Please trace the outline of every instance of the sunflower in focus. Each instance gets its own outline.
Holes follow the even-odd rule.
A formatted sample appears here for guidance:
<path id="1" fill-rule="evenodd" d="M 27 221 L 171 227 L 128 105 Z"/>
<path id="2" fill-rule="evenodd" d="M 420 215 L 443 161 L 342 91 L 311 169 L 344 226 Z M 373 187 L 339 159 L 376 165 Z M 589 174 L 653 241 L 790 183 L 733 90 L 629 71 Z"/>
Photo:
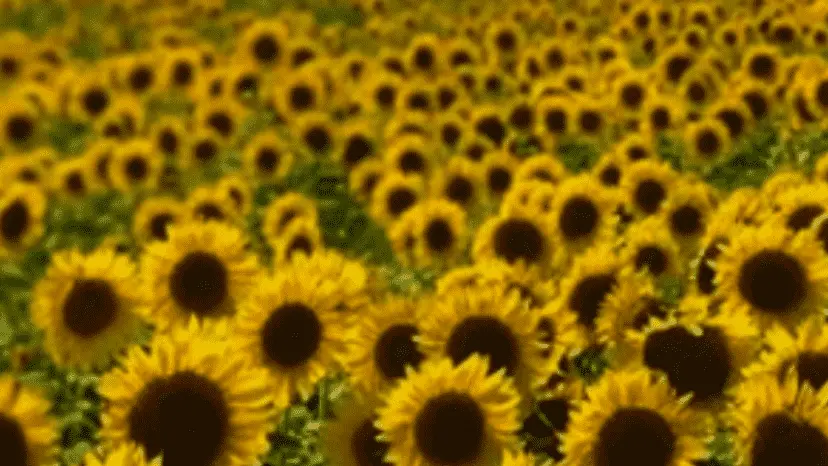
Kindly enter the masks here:
<path id="1" fill-rule="evenodd" d="M 736 458 L 743 464 L 763 465 L 791 463 L 796 464 L 820 464 L 828 454 L 828 408 L 824 390 L 817 392 L 810 385 L 798 386 L 795 378 L 791 377 L 781 382 L 773 375 L 768 374 L 746 380 L 735 393 L 735 398 L 725 418 L 734 431 Z"/>
<path id="2" fill-rule="evenodd" d="M 76 250 L 59 252 L 54 255 L 45 276 L 35 287 L 32 308 L 32 319 L 38 327 L 44 330 L 46 349 L 58 364 L 83 367 L 98 366 L 108 363 L 117 353 L 131 343 L 142 323 L 135 310 L 144 303 L 134 266 L 128 258 L 108 249 L 99 249 L 86 256 Z"/>
<path id="3" fill-rule="evenodd" d="M 372 393 L 393 385 L 405 377 L 407 367 L 417 370 L 425 357 L 414 339 L 421 333 L 416 302 L 403 298 L 390 298 L 369 307 L 352 328 L 346 340 L 348 351 L 343 363 L 355 386 L 366 393 Z"/>
<path id="4" fill-rule="evenodd" d="M 657 278 L 666 275 L 672 275 L 677 276 L 681 274 L 685 266 L 680 254 L 680 249 L 674 238 L 672 237 L 664 219 L 659 217 L 651 217 L 629 226 L 624 235 L 623 244 L 619 253 L 624 263 L 632 265 L 637 271 L 645 271 Z"/>
<path id="5" fill-rule="evenodd" d="M 613 371 L 603 376 L 597 384 L 587 388 L 586 400 L 578 404 L 570 419 L 569 427 L 563 437 L 562 448 L 564 455 L 561 465 L 598 465 L 617 466 L 633 464 L 652 466 L 692 466 L 696 460 L 706 459 L 706 444 L 712 437 L 713 424 L 706 416 L 687 408 L 687 398 L 678 398 L 663 380 L 659 380 L 646 370 Z"/>
<path id="6" fill-rule="evenodd" d="M 722 309 L 729 312 L 748 311 L 755 313 L 764 329 L 772 322 L 794 325 L 809 315 L 817 312 L 828 296 L 828 262 L 818 242 L 808 235 L 794 235 L 776 223 L 769 223 L 760 227 L 746 228 L 736 234 L 716 260 L 717 293 L 723 298 Z"/>
<path id="7" fill-rule="evenodd" d="M 499 465 L 504 448 L 514 445 L 513 435 L 520 427 L 517 408 L 520 398 L 503 370 L 491 375 L 485 359 L 473 356 L 455 367 L 448 359 L 425 363 L 418 372 L 412 372 L 386 396 L 385 403 L 378 411 L 379 418 L 376 424 L 382 436 L 390 445 L 386 460 L 396 465 L 433 466 L 448 464 L 460 464 Z"/>
<path id="8" fill-rule="evenodd" d="M 169 197 L 155 197 L 144 200 L 137 208 L 133 222 L 133 236 L 137 239 L 140 244 L 146 244 L 152 241 L 166 241 L 168 238 L 168 228 L 171 226 L 181 224 L 185 217 L 184 210 L 184 205 L 176 199 Z"/>
<path id="9" fill-rule="evenodd" d="M 536 264 L 545 267 L 554 267 L 561 253 L 552 242 L 551 229 L 546 219 L 539 214 L 513 212 L 508 214 L 491 217 L 478 229 L 472 248 L 472 255 L 475 261 L 491 259 L 499 259 L 511 264 L 523 261 L 528 265 Z"/>
<path id="10" fill-rule="evenodd" d="M 542 356 L 549 345 L 542 342 L 539 330 L 539 313 L 531 311 L 518 293 L 502 285 L 485 288 L 472 287 L 426 301 L 425 305 L 429 310 L 429 314 L 423 316 L 418 342 L 424 353 L 435 360 L 447 356 L 456 366 L 474 354 L 484 356 L 488 362 L 490 374 L 504 369 L 507 376 L 514 378 L 516 387 L 525 403 L 531 399 L 531 394 L 546 381 L 555 369 L 554 364 Z"/>
<path id="11" fill-rule="evenodd" d="M 269 278 L 261 279 L 254 290 L 239 304 L 239 315 L 231 341 L 234 348 L 251 359 L 255 366 L 267 369 L 267 378 L 269 390 L 278 406 L 287 407 L 296 396 L 306 399 L 312 394 L 315 384 L 327 374 L 339 367 L 345 348 L 344 338 L 346 331 L 345 320 L 336 307 L 342 287 L 335 282 L 303 274 L 303 270 L 286 268 Z"/>
<path id="12" fill-rule="evenodd" d="M 168 239 L 164 242 L 155 242 L 147 245 L 141 261 L 141 274 L 150 299 L 144 310 L 148 318 L 163 330 L 174 324 L 188 321 L 192 315 L 202 319 L 214 319 L 234 315 L 237 304 L 253 287 L 260 272 L 258 261 L 245 249 L 246 241 L 240 230 L 215 222 L 203 224 L 187 224 L 167 228 Z"/>
<path id="13" fill-rule="evenodd" d="M 276 414 L 263 371 L 250 367 L 244 354 L 233 350 L 212 331 L 200 326 L 192 319 L 188 324 L 176 327 L 170 334 L 156 334 L 148 350 L 135 346 L 131 348 L 122 366 L 104 375 L 100 383 L 100 393 L 105 402 L 102 418 L 102 435 L 104 446 L 115 447 L 130 442 L 140 445 L 150 459 L 162 454 L 164 465 L 237 466 L 249 465 L 268 448 L 267 436 Z"/>
<path id="14" fill-rule="evenodd" d="M 614 235 L 616 227 L 615 223 L 616 217 L 611 213 L 616 203 L 615 197 L 605 189 L 593 178 L 587 175 L 582 175 L 569 178 L 558 186 L 551 208 L 551 214 L 556 223 L 556 231 L 571 252 L 577 252 L 587 248 L 591 245 L 608 240 Z"/>

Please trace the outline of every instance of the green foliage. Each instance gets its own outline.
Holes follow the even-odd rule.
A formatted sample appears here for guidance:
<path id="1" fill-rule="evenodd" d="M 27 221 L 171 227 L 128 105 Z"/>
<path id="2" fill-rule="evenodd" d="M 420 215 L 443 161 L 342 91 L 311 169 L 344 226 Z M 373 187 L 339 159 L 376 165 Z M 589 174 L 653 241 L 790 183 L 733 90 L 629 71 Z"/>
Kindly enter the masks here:
<path id="1" fill-rule="evenodd" d="M 331 6 L 318 8 L 315 12 L 316 21 L 320 26 L 324 26 L 336 24 L 340 24 L 349 27 L 361 27 L 364 21 L 364 16 L 360 11 L 352 7 L 346 6 Z"/>
<path id="2" fill-rule="evenodd" d="M 557 151 L 565 166 L 570 172 L 575 173 L 590 169 L 600 157 L 600 152 L 597 146 L 593 143 L 581 141 L 564 141 L 558 147 Z"/>

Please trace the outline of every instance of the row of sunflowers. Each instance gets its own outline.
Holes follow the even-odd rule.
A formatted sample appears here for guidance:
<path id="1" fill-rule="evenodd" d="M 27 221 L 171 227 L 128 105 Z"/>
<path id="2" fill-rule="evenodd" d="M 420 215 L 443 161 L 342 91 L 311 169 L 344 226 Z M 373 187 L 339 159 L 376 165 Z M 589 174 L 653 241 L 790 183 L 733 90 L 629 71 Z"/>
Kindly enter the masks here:
<path id="1" fill-rule="evenodd" d="M 828 3 L 824 0 L 631 1 L 557 0 L 413 2 L 409 0 L 0 0 L 0 464 L 14 466 L 338 466 L 759 466 L 828 464 L 828 156 Z"/>

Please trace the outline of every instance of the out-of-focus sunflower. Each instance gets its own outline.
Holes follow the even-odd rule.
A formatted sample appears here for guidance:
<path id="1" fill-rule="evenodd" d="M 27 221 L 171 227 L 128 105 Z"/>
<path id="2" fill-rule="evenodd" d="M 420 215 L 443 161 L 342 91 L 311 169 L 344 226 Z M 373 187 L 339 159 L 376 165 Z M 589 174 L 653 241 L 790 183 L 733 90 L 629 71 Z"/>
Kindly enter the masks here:
<path id="1" fill-rule="evenodd" d="M 424 201 L 401 215 L 405 217 L 411 217 L 413 221 L 411 232 L 414 236 L 415 242 L 412 252 L 413 263 L 419 266 L 427 266 L 441 268 L 452 266 L 464 250 L 467 242 L 466 214 L 461 207 L 449 201 L 442 199 L 433 199 Z M 406 218 L 399 220 L 405 222 Z"/>
<path id="2" fill-rule="evenodd" d="M 346 343 L 348 350 L 343 361 L 344 367 L 351 376 L 353 383 L 365 393 L 373 393 L 378 390 L 386 389 L 405 377 L 407 367 L 417 370 L 425 357 L 418 347 L 414 339 L 420 332 L 420 322 L 416 302 L 410 299 L 389 297 L 370 306 L 354 324 L 347 336 Z"/>
<path id="3" fill-rule="evenodd" d="M 828 261 L 818 242 L 812 237 L 803 234 L 795 235 L 774 221 L 759 227 L 745 228 L 735 234 L 715 262 L 716 277 L 718 284 L 716 293 L 723 298 L 722 309 L 727 312 L 750 311 L 756 315 L 763 329 L 773 322 L 792 325 L 818 310 L 828 296 Z"/>
<path id="4" fill-rule="evenodd" d="M 93 121 L 104 114 L 113 101 L 113 91 L 110 85 L 103 76 L 88 74 L 80 76 L 71 85 L 69 111 L 72 116 L 82 121 Z"/>
<path id="5" fill-rule="evenodd" d="M 679 276 L 683 272 L 685 265 L 681 255 L 679 246 L 671 235 L 668 227 L 663 218 L 651 217 L 629 226 L 624 235 L 623 244 L 619 254 L 625 264 L 632 265 L 636 270 L 647 272 L 656 278 L 666 275 Z"/>
<path id="6" fill-rule="evenodd" d="M 695 460 L 706 459 L 706 443 L 712 438 L 713 424 L 706 415 L 687 409 L 687 398 L 678 398 L 663 380 L 655 380 L 651 372 L 644 370 L 608 372 L 597 384 L 587 388 L 586 400 L 577 404 L 576 410 L 571 414 L 569 426 L 563 437 L 561 448 L 564 454 L 562 465 L 621 465 L 634 464 L 658 466 L 691 466 Z"/>
<path id="7" fill-rule="evenodd" d="M 327 153 L 333 149 L 334 137 L 334 130 L 331 119 L 326 113 L 320 112 L 307 112 L 296 119 L 293 130 L 296 138 L 304 144 L 311 152 L 316 154 Z"/>
<path id="8" fill-rule="evenodd" d="M 58 163 L 52 172 L 51 186 L 53 191 L 61 198 L 76 201 L 83 199 L 92 192 L 95 185 L 93 172 L 93 167 L 89 166 L 89 161 L 83 158 L 73 158 L 64 160 Z"/>
<path id="9" fill-rule="evenodd" d="M 276 91 L 276 107 L 284 117 L 293 118 L 305 112 L 316 111 L 325 106 L 327 98 L 325 83 L 321 76 L 314 74 L 308 69 L 304 68 L 291 73 L 280 82 Z"/>
<path id="10" fill-rule="evenodd" d="M 416 338 L 425 355 L 435 359 L 447 357 L 458 365 L 475 353 L 487 358 L 490 374 L 504 369 L 507 376 L 514 378 L 516 387 L 522 398 L 522 409 L 527 410 L 532 396 L 556 369 L 556 362 L 543 357 L 548 344 L 540 342 L 539 313 L 530 310 L 516 290 L 511 290 L 503 283 L 488 288 L 469 287 L 450 295 L 445 295 L 423 302 L 430 312 L 422 315 L 421 333 Z"/>
<path id="11" fill-rule="evenodd" d="M 706 183 L 683 179 L 676 183 L 670 196 L 664 204 L 661 213 L 665 221 L 668 230 L 676 241 L 685 251 L 690 250 L 694 252 L 698 241 L 705 233 L 714 209 L 710 187 Z"/>
<path id="12" fill-rule="evenodd" d="M 375 425 L 377 418 L 377 409 L 380 405 L 380 401 L 375 393 L 368 392 L 364 394 L 360 392 L 347 395 L 334 408 L 334 419 L 326 423 L 320 432 L 320 446 L 332 466 L 355 466 L 372 465 L 381 466 L 389 464 L 384 459 L 388 451 L 388 444 L 379 439 L 380 432 Z"/>
<path id="13" fill-rule="evenodd" d="M 168 227 L 168 241 L 148 244 L 142 257 L 141 270 L 146 289 L 151 290 L 146 316 L 164 330 L 173 324 L 187 321 L 192 316 L 210 320 L 235 314 L 237 302 L 244 298 L 254 285 L 260 270 L 256 259 L 245 250 L 246 242 L 242 231 L 220 223 L 211 222 L 204 224 L 193 224 Z"/>
<path id="14" fill-rule="evenodd" d="M 665 162 L 645 160 L 628 166 L 621 186 L 622 190 L 626 193 L 630 200 L 631 205 L 640 216 L 645 216 L 654 214 L 660 210 L 667 199 L 678 176 Z"/>
<path id="15" fill-rule="evenodd" d="M 43 219 L 46 212 L 47 198 L 38 186 L 20 183 L 16 183 L 5 189 L 0 193 L 0 256 L 8 256 L 22 253 L 37 242 L 42 237 L 44 230 Z"/>
<path id="16" fill-rule="evenodd" d="M 150 130 L 150 140 L 152 140 L 156 149 L 161 151 L 166 156 L 176 159 L 180 157 L 184 150 L 188 145 L 188 128 L 184 121 L 180 118 L 166 117 L 153 124 Z"/>
<path id="17" fill-rule="evenodd" d="M 280 21 L 270 20 L 258 20 L 244 30 L 237 46 L 237 52 L 246 56 L 265 67 L 273 67 L 283 63 L 287 50 L 288 30 L 285 24 Z"/>
<path id="18" fill-rule="evenodd" d="M 538 101 L 536 109 L 538 117 L 537 127 L 536 131 L 549 137 L 556 138 L 573 131 L 575 126 L 571 112 L 572 102 L 572 98 L 561 96 L 547 96 Z"/>
<path id="19" fill-rule="evenodd" d="M 519 160 L 504 151 L 497 151 L 489 154 L 483 158 L 483 182 L 490 197 L 496 199 L 500 197 L 509 190 L 514 180 L 514 175 L 520 164 Z"/>
<path id="20" fill-rule="evenodd" d="M 256 366 L 267 369 L 269 388 L 278 406 L 287 407 L 296 394 L 306 400 L 312 393 L 316 382 L 338 367 L 345 350 L 345 321 L 335 308 L 338 302 L 339 287 L 333 282 L 299 273 L 287 267 L 278 272 L 272 277 L 259 282 L 256 290 L 242 301 L 239 307 L 239 315 L 231 341 L 232 345 L 250 358 Z"/>
<path id="21" fill-rule="evenodd" d="M 766 200 L 766 204 L 772 212 L 778 211 L 781 206 L 779 202 L 785 193 L 808 183 L 807 177 L 801 171 L 784 167 L 780 167 L 764 182 L 760 189 L 761 194 Z"/>
<path id="22" fill-rule="evenodd" d="M 395 171 L 384 175 L 378 182 L 371 196 L 370 212 L 374 218 L 381 222 L 387 222 L 395 219 L 410 209 L 423 199 L 425 194 L 422 177 L 415 175 L 406 175 Z"/>
<path id="23" fill-rule="evenodd" d="M 149 140 L 141 139 L 136 139 L 117 146 L 114 151 L 112 160 L 109 165 L 109 176 L 115 188 L 125 192 L 130 192 L 138 190 L 146 190 L 154 188 L 157 184 L 160 176 L 162 165 L 162 159 Z"/>
<path id="24" fill-rule="evenodd" d="M 715 406 L 723 401 L 729 389 L 738 381 L 741 370 L 753 359 L 757 346 L 759 331 L 746 313 L 732 313 L 722 312 L 711 314 L 709 297 L 690 296 L 680 302 L 677 320 L 652 322 L 644 328 L 631 334 L 632 349 L 631 364 L 642 364 L 650 369 L 663 372 L 680 397 L 692 392 L 692 402 L 698 406 Z"/>
<path id="25" fill-rule="evenodd" d="M 181 92 L 188 94 L 194 94 L 198 88 L 198 83 L 202 77 L 203 71 L 200 54 L 195 48 L 187 47 L 183 47 L 168 51 L 165 55 L 160 70 L 160 78 L 163 85 L 166 89 Z"/>
<path id="26" fill-rule="evenodd" d="M 742 71 L 752 78 L 761 81 L 767 85 L 771 85 L 778 84 L 779 80 L 783 78 L 782 67 L 782 58 L 778 49 L 774 46 L 766 44 L 755 45 L 746 50 L 742 55 L 741 65 Z"/>
<path id="27" fill-rule="evenodd" d="M 413 372 L 388 394 L 384 406 L 379 409 L 379 418 L 376 425 L 381 432 L 381 437 L 390 444 L 387 461 L 400 465 L 433 466 L 441 464 L 478 464 L 486 466 L 500 464 L 503 448 L 513 444 L 513 435 L 520 427 L 517 408 L 519 397 L 510 379 L 506 378 L 504 372 L 488 374 L 488 365 L 483 358 L 474 355 L 456 367 L 447 359 L 425 363 L 418 372 Z"/>
<path id="28" fill-rule="evenodd" d="M 568 174 L 566 168 L 558 158 L 549 154 L 537 154 L 523 161 L 517 170 L 514 177 L 516 182 L 527 180 L 537 180 L 547 182 L 557 186 Z"/>
<path id="29" fill-rule="evenodd" d="M 22 385 L 10 375 L 2 375 L 0 379 L 0 424 L 3 428 L 3 448 L 4 461 L 11 465 L 29 465 L 52 464 L 56 463 L 58 434 L 57 423 L 49 416 L 50 404 L 43 395 L 33 389 Z"/>
<path id="30" fill-rule="evenodd" d="M 10 152 L 17 148 L 22 148 L 27 146 L 32 143 L 37 135 L 39 122 L 37 113 L 33 105 L 21 99 L 16 99 L 6 98 L 0 106 L 0 145 L 5 151 Z"/>
<path id="31" fill-rule="evenodd" d="M 386 148 L 384 157 L 389 167 L 406 174 L 419 174 L 424 175 L 430 172 L 433 161 L 429 159 L 430 148 L 427 139 L 419 135 L 406 135 L 399 138 Z"/>
<path id="32" fill-rule="evenodd" d="M 457 204 L 464 209 L 470 209 L 480 197 L 482 189 L 480 167 L 463 157 L 454 156 L 447 160 L 442 170 L 438 172 L 431 183 L 431 191 L 439 197 L 444 198 Z"/>
<path id="33" fill-rule="evenodd" d="M 388 172 L 388 167 L 384 161 L 376 159 L 369 159 L 361 162 L 350 172 L 348 179 L 349 191 L 353 194 L 356 199 L 364 203 L 369 202 L 372 197 L 379 183 Z"/>
<path id="34" fill-rule="evenodd" d="M 144 245 L 154 241 L 166 241 L 168 237 L 168 228 L 174 225 L 179 225 L 186 219 L 184 206 L 179 200 L 169 197 L 153 197 L 142 201 L 135 211 L 132 232 L 138 243 Z"/>
<path id="35" fill-rule="evenodd" d="M 825 317 L 817 315 L 805 320 L 793 332 L 778 325 L 770 328 L 764 335 L 765 349 L 753 363 L 744 369 L 744 373 L 748 378 L 763 375 L 775 376 L 780 381 L 786 380 L 790 372 L 795 373 L 800 383 L 809 383 L 814 390 L 821 390 L 828 379 L 828 372 L 826 364 L 828 360 L 828 331 L 824 325 Z"/>
<path id="36" fill-rule="evenodd" d="M 238 216 L 243 217 L 250 213 L 253 207 L 252 203 L 253 193 L 251 187 L 245 179 L 237 174 L 231 174 L 223 177 L 219 180 L 216 186 L 217 190 L 222 193 L 230 200 L 235 212 Z"/>
<path id="37" fill-rule="evenodd" d="M 338 150 L 335 155 L 336 160 L 343 164 L 345 168 L 350 170 L 363 160 L 374 156 L 379 150 L 380 143 L 376 137 L 370 120 L 365 119 L 361 119 L 354 122 L 348 123 L 341 127 L 337 135 L 341 141 L 338 145 Z"/>
<path id="38" fill-rule="evenodd" d="M 45 332 L 45 348 L 57 364 L 86 368 L 106 364 L 134 338 L 142 322 L 134 311 L 144 303 L 134 266 L 128 258 L 104 247 L 86 255 L 77 250 L 65 251 L 54 255 L 45 276 L 35 287 L 32 308 L 32 317 L 35 324 Z"/>
<path id="39" fill-rule="evenodd" d="M 135 346 L 131 348 L 122 366 L 104 375 L 100 384 L 100 392 L 106 406 L 102 414 L 102 443 L 111 448 L 131 442 L 142 446 L 148 457 L 163 456 L 164 465 L 241 466 L 252 462 L 268 448 L 267 436 L 276 415 L 263 371 L 250 367 L 246 355 L 229 347 L 217 329 L 202 328 L 192 319 L 188 325 L 175 328 L 173 333 L 156 335 L 148 350 Z"/>
<path id="40" fill-rule="evenodd" d="M 714 163 L 717 159 L 728 151 L 732 141 L 726 124 L 716 119 L 705 119 L 690 124 L 686 127 L 684 136 L 685 142 L 689 148 L 689 152 L 693 160 L 702 164 L 709 164 Z"/>
<path id="41" fill-rule="evenodd" d="M 561 257 L 562 252 L 553 243 L 552 229 L 547 219 L 537 213 L 513 211 L 507 214 L 491 217 L 477 230 L 472 247 L 472 257 L 477 261 L 497 258 L 511 264 L 522 261 L 527 265 L 535 264 L 545 268 L 554 268 Z"/>
<path id="42" fill-rule="evenodd" d="M 273 250 L 274 258 L 274 263 L 277 267 L 291 263 L 301 255 L 310 256 L 316 252 L 322 250 L 324 246 L 322 234 L 316 222 L 309 218 L 304 217 L 296 219 L 286 226 L 282 234 L 269 244 Z"/>
<path id="43" fill-rule="evenodd" d="M 604 345 L 620 359 L 626 355 L 631 347 L 630 337 L 633 332 L 642 330 L 654 320 L 667 320 L 670 314 L 668 306 L 664 301 L 652 278 L 640 273 L 634 274 L 627 272 L 621 275 L 616 288 L 605 299 L 601 306 L 601 311 L 595 322 L 595 331 L 598 343 Z"/>
<path id="44" fill-rule="evenodd" d="M 818 184 L 807 184 L 795 187 L 782 193 L 776 201 L 779 208 L 777 214 L 782 220 L 787 228 L 795 232 L 810 228 L 816 219 L 828 211 L 828 186 L 819 182 Z"/>
<path id="45" fill-rule="evenodd" d="M 734 441 L 735 456 L 741 463 L 754 465 L 794 463 L 799 464 L 819 464 L 828 452 L 828 404 L 823 391 L 817 392 L 809 386 L 798 387 L 795 379 L 791 377 L 780 383 L 775 375 L 765 375 L 746 380 L 735 393 L 735 399 L 725 417 L 729 425 L 735 430 Z"/>
<path id="46" fill-rule="evenodd" d="M 609 240 L 614 234 L 617 220 L 612 211 L 615 207 L 616 201 L 615 197 L 598 183 L 594 178 L 588 175 L 579 175 L 565 180 L 559 185 L 551 206 L 551 217 L 555 223 L 556 232 L 571 253 L 577 253 L 593 244 Z"/>
<path id="47" fill-rule="evenodd" d="M 241 219 L 241 214 L 234 207 L 233 201 L 222 191 L 213 186 L 206 186 L 202 185 L 194 189 L 188 196 L 185 202 L 185 211 L 188 222 L 219 222 L 231 224 L 237 223 Z"/>
<path id="48" fill-rule="evenodd" d="M 274 132 L 267 131 L 257 134 L 245 147 L 243 155 L 243 166 L 247 174 L 262 183 L 270 183 L 280 179 L 287 175 L 293 164 L 294 156 L 279 136 Z"/>
<path id="49" fill-rule="evenodd" d="M 0 162 L 0 173 L 3 173 L 3 177 L 4 181 L 12 183 L 16 182 L 30 184 L 41 187 L 47 185 L 48 180 L 47 171 L 42 165 L 35 160 L 32 160 L 31 153 L 17 155 L 6 155 Z M 4 191 L 0 188 L 0 192 Z"/>

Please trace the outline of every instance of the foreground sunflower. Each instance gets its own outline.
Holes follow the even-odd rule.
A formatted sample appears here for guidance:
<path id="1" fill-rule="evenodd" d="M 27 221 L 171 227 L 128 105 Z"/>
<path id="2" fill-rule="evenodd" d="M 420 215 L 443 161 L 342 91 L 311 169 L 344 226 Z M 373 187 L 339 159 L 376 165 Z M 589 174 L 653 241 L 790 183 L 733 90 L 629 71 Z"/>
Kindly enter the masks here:
<path id="1" fill-rule="evenodd" d="M 388 444 L 379 440 L 380 433 L 375 424 L 377 420 L 376 410 L 380 403 L 378 398 L 373 395 L 363 395 L 359 393 L 353 393 L 343 399 L 334 410 L 335 419 L 325 423 L 320 432 L 320 440 L 321 448 L 331 466 L 380 466 L 389 464 L 384 459 L 388 451 Z"/>
<path id="2" fill-rule="evenodd" d="M 775 223 L 768 223 L 761 227 L 745 229 L 735 235 L 716 261 L 717 292 L 724 300 L 722 306 L 724 311 L 736 311 L 749 310 L 756 314 L 762 327 L 776 321 L 792 326 L 818 309 L 828 297 L 828 261 L 819 244 L 813 237 L 801 234 L 795 236 L 782 226 Z"/>
<path id="3" fill-rule="evenodd" d="M 115 447 L 126 442 L 133 442 L 143 447 L 148 457 L 162 455 L 164 466 L 247 466 L 268 448 L 267 435 L 275 416 L 272 400 L 267 394 L 266 376 L 259 370 L 250 367 L 243 353 L 235 351 L 192 318 L 187 326 L 176 327 L 171 334 L 157 334 L 148 351 L 132 346 L 122 366 L 101 377 L 100 391 L 105 407 L 102 414 L 102 437 L 106 446 Z"/>
<path id="4" fill-rule="evenodd" d="M 641 466 L 692 466 L 695 460 L 704 459 L 707 454 L 706 443 L 711 437 L 713 425 L 706 416 L 687 409 L 687 398 L 677 398 L 668 385 L 645 370 L 609 372 L 596 384 L 587 389 L 587 399 L 579 404 L 571 416 L 569 426 L 564 436 L 561 448 L 564 453 L 563 466 L 625 466 L 633 464 Z"/>
<path id="5" fill-rule="evenodd" d="M 796 380 L 792 377 L 780 383 L 772 374 L 746 380 L 738 391 L 726 418 L 729 425 L 735 429 L 735 450 L 738 463 L 756 466 L 767 466 L 783 464 L 809 465 L 822 465 L 828 457 L 828 401 L 823 390 L 817 393 L 809 386 L 798 387 Z"/>
<path id="6" fill-rule="evenodd" d="M 128 257 L 116 253 L 111 249 L 103 248 L 86 255 L 77 250 L 59 252 L 53 255 L 45 276 L 35 287 L 31 308 L 33 322 L 45 333 L 45 346 L 54 362 L 63 365 L 89 367 L 108 363 L 115 354 L 131 343 L 142 323 L 135 311 L 143 301 L 134 266 Z"/>
<path id="7" fill-rule="evenodd" d="M 43 218 L 46 212 L 47 198 L 38 186 L 29 184 L 17 183 L 8 188 L 4 188 L 0 197 L 0 257 L 20 253 L 36 243 L 44 233 Z"/>
<path id="8" fill-rule="evenodd" d="M 555 369 L 554 362 L 543 357 L 547 345 L 541 342 L 538 330 L 540 313 L 530 310 L 517 291 L 510 290 L 501 284 L 494 284 L 488 287 L 470 287 L 423 303 L 429 310 L 422 322 L 422 333 L 416 337 L 425 354 L 433 358 L 447 357 L 458 365 L 473 354 L 486 355 L 491 373 L 504 369 L 507 376 L 514 378 L 516 387 L 525 402 L 522 408 L 527 408 L 532 392 L 545 382 Z"/>
<path id="9" fill-rule="evenodd" d="M 93 452 L 87 453 L 82 464 L 85 466 L 162 466 L 161 458 L 160 456 L 153 459 L 147 459 L 143 448 L 132 443 L 126 443 L 105 454 L 97 454 Z"/>
<path id="10" fill-rule="evenodd" d="M 392 298 L 372 306 L 361 316 L 349 333 L 346 343 L 348 347 L 344 364 L 353 384 L 367 393 L 371 393 L 389 386 L 405 376 L 407 366 L 417 370 L 424 357 L 414 339 L 420 332 L 415 301 L 399 298 Z"/>
<path id="11" fill-rule="evenodd" d="M 489 375 L 489 368 L 484 358 L 474 355 L 456 367 L 447 359 L 425 363 L 418 372 L 409 371 L 405 380 L 387 395 L 386 404 L 378 410 L 379 418 L 376 424 L 385 440 L 390 444 L 387 460 L 393 464 L 411 466 L 465 465 L 484 466 L 500 465 L 503 448 L 513 444 L 513 435 L 520 427 L 517 408 L 519 396 L 503 370 Z"/>
<path id="12" fill-rule="evenodd" d="M 345 320 L 336 309 L 342 289 L 334 282 L 303 273 L 301 269 L 283 271 L 270 278 L 263 278 L 249 297 L 240 304 L 239 315 L 233 337 L 233 347 L 251 359 L 257 367 L 267 368 L 270 391 L 279 406 L 287 406 L 297 394 L 305 400 L 310 396 L 316 383 L 327 374 L 337 368 L 344 352 Z"/>
<path id="13" fill-rule="evenodd" d="M 142 273 L 150 298 L 146 313 L 151 321 L 164 329 L 172 324 L 185 322 L 193 315 L 202 319 L 210 319 L 234 315 L 236 302 L 246 295 L 255 282 L 260 269 L 256 259 L 246 251 L 244 234 L 240 230 L 215 222 L 203 224 L 190 224 L 168 228 L 168 241 L 149 244 L 142 257 Z"/>
<path id="14" fill-rule="evenodd" d="M 821 316 L 817 315 L 811 317 L 798 326 L 794 333 L 778 325 L 771 328 L 764 334 L 764 341 L 767 349 L 749 366 L 744 371 L 746 376 L 752 377 L 764 374 L 776 376 L 780 380 L 785 379 L 789 372 L 795 372 L 801 382 L 807 382 L 816 390 L 821 389 L 828 381 L 828 329 L 825 325 L 825 319 Z"/>
<path id="15" fill-rule="evenodd" d="M 0 442 L 2 446 L 3 464 L 14 466 L 23 466 L 53 464 L 56 456 L 57 426 L 55 421 L 49 417 L 50 403 L 34 390 L 23 386 L 9 375 L 2 375 L 0 379 Z"/>

